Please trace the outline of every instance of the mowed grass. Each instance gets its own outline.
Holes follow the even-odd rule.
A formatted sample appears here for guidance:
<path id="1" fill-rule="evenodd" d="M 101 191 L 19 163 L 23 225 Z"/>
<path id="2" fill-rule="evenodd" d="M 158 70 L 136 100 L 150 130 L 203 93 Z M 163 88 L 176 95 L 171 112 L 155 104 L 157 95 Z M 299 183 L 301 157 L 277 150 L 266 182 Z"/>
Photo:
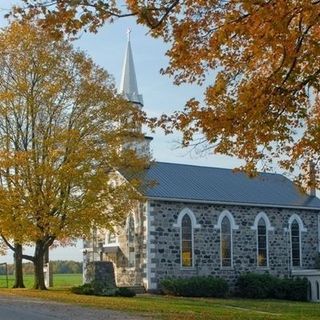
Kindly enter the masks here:
<path id="1" fill-rule="evenodd" d="M 215 299 L 185 298 L 161 296 L 149 295 L 141 295 L 134 298 L 110 297 L 103 297 L 76 295 L 65 289 L 54 288 L 47 291 L 38 291 L 27 289 L 1 289 L 0 294 L 29 297 L 81 305 L 82 306 L 116 310 L 128 313 L 146 316 L 146 319 L 185 320 L 251 320 L 258 319 L 271 320 L 275 319 L 292 320 L 297 320 L 304 319 L 313 320 L 320 319 L 320 305 L 315 303 L 268 300 L 228 299 Z"/>
<path id="2" fill-rule="evenodd" d="M 53 274 L 53 286 L 61 288 L 62 287 L 69 287 L 76 286 L 82 284 L 82 274 Z M 26 274 L 25 276 L 24 274 L 24 283 L 27 289 L 28 288 L 32 288 L 34 280 L 34 276 L 30 274 Z M 7 283 L 6 278 L 4 275 L 0 275 L 0 288 L 4 288 L 7 287 Z M 8 279 L 8 287 L 10 288 L 13 286 L 14 282 L 14 276 L 9 274 Z"/>

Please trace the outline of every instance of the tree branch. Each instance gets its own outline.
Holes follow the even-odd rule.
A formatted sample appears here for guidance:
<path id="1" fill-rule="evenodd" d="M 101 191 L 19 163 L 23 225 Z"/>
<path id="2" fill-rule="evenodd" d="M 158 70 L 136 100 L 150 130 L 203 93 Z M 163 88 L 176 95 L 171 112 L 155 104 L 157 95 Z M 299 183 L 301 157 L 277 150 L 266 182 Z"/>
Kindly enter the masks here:
<path id="1" fill-rule="evenodd" d="M 10 244 L 10 243 L 2 233 L 1 236 L 1 237 L 7 246 L 14 252 L 15 252 L 15 250 L 14 246 Z"/>

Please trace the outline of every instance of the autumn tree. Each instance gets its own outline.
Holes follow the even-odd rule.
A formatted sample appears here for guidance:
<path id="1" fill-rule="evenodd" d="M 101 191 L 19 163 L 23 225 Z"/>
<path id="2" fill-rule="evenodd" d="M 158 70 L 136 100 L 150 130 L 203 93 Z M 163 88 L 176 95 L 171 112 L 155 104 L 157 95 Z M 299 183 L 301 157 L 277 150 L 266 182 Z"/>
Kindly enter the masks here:
<path id="1" fill-rule="evenodd" d="M 194 142 L 195 135 L 202 137 L 202 141 L 216 152 L 237 157 L 246 161 L 245 169 L 252 172 L 258 163 L 263 159 L 266 166 L 276 160 L 286 169 L 292 171 L 298 167 L 300 172 L 305 173 L 309 162 L 313 161 L 317 167 L 316 184 L 320 185 L 319 167 L 320 145 L 319 141 L 320 122 L 319 89 L 320 60 L 319 56 L 320 1 L 300 0 L 264 0 L 260 1 L 242 0 L 223 1 L 219 0 L 200 1 L 196 0 L 152 0 L 148 1 L 126 0 L 127 6 L 124 12 L 117 2 L 109 0 L 99 1 L 54 1 L 24 0 L 26 7 L 16 8 L 13 12 L 25 18 L 37 16 L 41 25 L 50 29 L 57 35 L 62 32 L 75 33 L 83 28 L 95 32 L 104 22 L 128 15 L 137 15 L 137 21 L 149 27 L 153 36 L 162 38 L 171 46 L 167 53 L 170 65 L 162 72 L 174 77 L 175 84 L 194 83 L 204 86 L 204 103 L 193 99 L 187 102 L 184 110 L 176 113 L 171 117 L 162 117 L 166 122 L 167 129 L 177 128 L 183 132 L 183 143 L 186 147 Z"/>
<path id="2" fill-rule="evenodd" d="M 137 109 L 117 95 L 109 75 L 82 52 L 76 50 L 65 40 L 53 40 L 46 31 L 31 24 L 14 23 L 0 33 L 0 219 L 1 233 L 8 242 L 12 239 L 18 244 L 29 244 L 35 247 L 34 256 L 22 255 L 23 259 L 28 259 L 34 263 L 35 277 L 34 288 L 45 289 L 43 270 L 44 253 L 56 240 L 73 239 L 89 234 L 92 226 L 108 228 L 123 221 L 124 217 L 138 198 L 135 189 L 139 181 L 113 183 L 117 170 L 139 171 L 145 164 L 146 159 L 136 156 L 134 150 L 121 148 L 130 138 L 131 134 L 141 118 Z M 139 138 L 139 133 L 135 132 L 135 139 Z M 14 244 L 10 246 L 15 251 Z"/>

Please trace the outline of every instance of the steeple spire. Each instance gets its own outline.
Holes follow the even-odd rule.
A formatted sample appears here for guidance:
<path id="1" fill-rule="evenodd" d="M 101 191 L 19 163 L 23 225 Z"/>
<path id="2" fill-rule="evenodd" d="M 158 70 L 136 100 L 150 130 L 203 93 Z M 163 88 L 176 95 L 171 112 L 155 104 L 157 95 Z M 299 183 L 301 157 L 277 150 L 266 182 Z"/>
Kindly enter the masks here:
<path id="1" fill-rule="evenodd" d="M 123 66 L 121 80 L 119 89 L 119 93 L 123 95 L 127 100 L 140 105 L 143 106 L 143 100 L 142 95 L 139 94 L 138 89 L 135 70 L 134 65 L 131 46 L 130 39 L 131 30 L 129 28 L 127 32 L 128 39 L 126 51 Z"/>

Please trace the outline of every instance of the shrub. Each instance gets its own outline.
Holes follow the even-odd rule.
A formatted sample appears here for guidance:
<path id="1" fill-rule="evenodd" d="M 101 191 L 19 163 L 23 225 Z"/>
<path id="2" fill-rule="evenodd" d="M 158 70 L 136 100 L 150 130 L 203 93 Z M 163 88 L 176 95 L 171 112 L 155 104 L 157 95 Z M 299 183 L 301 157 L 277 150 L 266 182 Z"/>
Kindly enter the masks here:
<path id="1" fill-rule="evenodd" d="M 194 297 L 223 297 L 227 296 L 229 288 L 227 283 L 223 278 L 208 277 L 203 277 L 179 278 L 173 278 L 165 279 L 160 282 L 161 289 L 164 294 L 179 296 Z"/>
<path id="2" fill-rule="evenodd" d="M 261 274 L 247 273 L 249 274 L 242 275 L 238 278 L 237 285 L 239 295 L 247 298 L 251 298 L 262 299 L 271 297 L 273 289 L 277 287 L 276 280 L 278 279 L 268 274 Z"/>
<path id="3" fill-rule="evenodd" d="M 295 278 L 280 278 L 273 276 L 269 274 L 263 274 L 247 273 L 239 277 L 236 285 L 237 287 L 237 294 L 242 297 L 248 298 L 261 299 L 269 298 L 282 299 L 302 301 L 306 301 L 307 299 L 308 283 L 307 279 Z"/>
<path id="4" fill-rule="evenodd" d="M 133 297 L 137 294 L 134 291 L 129 288 L 124 287 L 120 287 L 119 289 L 118 287 L 115 293 L 115 296 L 129 297 Z"/>
<path id="5" fill-rule="evenodd" d="M 133 297 L 136 295 L 134 291 L 128 288 L 123 287 L 119 288 L 113 287 L 114 288 L 107 287 L 98 282 L 93 281 L 93 282 L 79 286 L 73 287 L 71 288 L 71 292 L 77 294 L 87 295 L 106 296 L 116 296 L 129 297 Z"/>
<path id="6" fill-rule="evenodd" d="M 92 285 L 93 284 L 84 284 L 79 286 L 73 287 L 71 288 L 71 292 L 76 294 L 89 295 L 94 295 L 94 289 Z"/>
<path id="7" fill-rule="evenodd" d="M 308 289 L 309 283 L 307 279 L 305 278 L 294 278 L 292 279 L 286 279 L 286 281 L 290 283 L 287 284 L 287 292 L 286 299 L 290 300 L 301 301 L 307 301 L 308 299 Z"/>

